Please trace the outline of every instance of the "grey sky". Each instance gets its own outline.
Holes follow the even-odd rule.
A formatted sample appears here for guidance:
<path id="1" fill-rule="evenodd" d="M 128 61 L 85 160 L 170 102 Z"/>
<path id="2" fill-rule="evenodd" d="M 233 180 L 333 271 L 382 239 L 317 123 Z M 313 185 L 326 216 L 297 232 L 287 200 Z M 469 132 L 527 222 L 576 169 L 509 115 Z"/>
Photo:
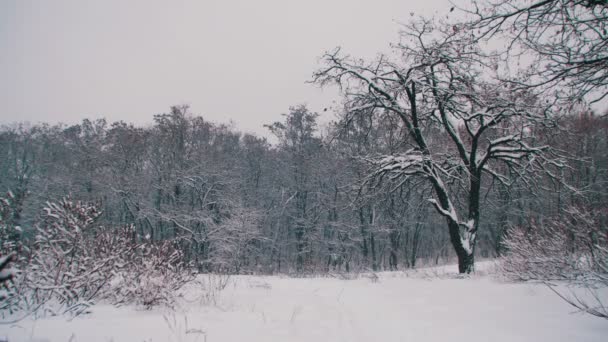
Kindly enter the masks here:
<path id="1" fill-rule="evenodd" d="M 305 103 L 318 112 L 338 97 L 335 91 L 319 89 L 307 83 L 321 53 L 339 45 L 355 56 L 372 57 L 397 38 L 398 22 L 406 21 L 412 12 L 417 14 L 447 13 L 449 6 L 447 0 L 408 1 L 404 0 L 340 0 L 174 1 L 78 0 L 33 1 L 3 0 L 0 6 L 0 123 L 18 121 L 77 122 L 85 118 L 106 117 L 109 121 L 122 120 L 139 124 L 151 123 L 153 114 L 166 112 L 172 104 L 190 104 L 193 112 L 215 122 L 234 121 L 239 129 L 264 134 L 262 125 L 279 119 L 289 106 Z"/>

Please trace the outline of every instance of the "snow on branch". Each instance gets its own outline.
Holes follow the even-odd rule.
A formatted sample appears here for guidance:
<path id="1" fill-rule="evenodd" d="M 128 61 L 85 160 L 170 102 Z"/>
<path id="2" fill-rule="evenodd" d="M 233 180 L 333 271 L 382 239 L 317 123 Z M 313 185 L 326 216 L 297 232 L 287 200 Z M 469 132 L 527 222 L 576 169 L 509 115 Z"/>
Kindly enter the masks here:
<path id="1" fill-rule="evenodd" d="M 391 155 L 383 156 L 370 161 L 375 170 L 371 175 L 370 178 L 380 178 L 381 181 L 385 176 L 389 176 L 391 180 L 406 176 L 410 176 L 424 173 L 424 163 L 425 159 L 420 151 L 411 149 L 400 155 Z"/>
<path id="2" fill-rule="evenodd" d="M 486 150 L 476 161 L 478 167 L 487 168 L 486 162 L 490 159 L 500 160 L 507 163 L 515 162 L 541 153 L 548 149 L 547 145 L 539 146 L 530 146 L 524 141 L 522 136 L 512 135 L 505 136 L 490 140 Z M 489 169 L 487 171 L 492 172 Z"/>
<path id="3" fill-rule="evenodd" d="M 454 209 L 451 205 L 446 209 L 442 208 L 440 204 L 434 199 L 428 199 L 428 202 L 432 204 L 441 215 L 446 217 L 450 219 L 451 221 L 458 222 L 458 217 Z"/>

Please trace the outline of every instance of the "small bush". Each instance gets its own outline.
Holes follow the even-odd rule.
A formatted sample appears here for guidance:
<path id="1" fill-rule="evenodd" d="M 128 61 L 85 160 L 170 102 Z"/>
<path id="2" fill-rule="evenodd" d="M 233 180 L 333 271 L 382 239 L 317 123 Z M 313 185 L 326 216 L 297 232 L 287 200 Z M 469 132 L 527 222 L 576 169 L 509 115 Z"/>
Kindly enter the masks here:
<path id="1" fill-rule="evenodd" d="M 533 223 L 526 227 L 513 227 L 509 229 L 503 243 L 508 251 L 501 264 L 502 271 L 508 277 L 515 280 L 535 280 L 543 282 L 562 299 L 579 310 L 598 317 L 608 319 L 608 306 L 601 297 L 602 288 L 608 288 L 608 232 L 601 222 L 606 222 L 604 213 L 599 211 L 591 212 L 571 207 L 563 216 L 548 220 L 541 224 Z M 550 282 L 556 280 L 564 282 L 570 288 L 568 295 L 559 290 Z M 586 296 L 580 296 L 581 289 L 585 291 Z"/>
<path id="2" fill-rule="evenodd" d="M 183 255 L 171 241 L 139 241 L 132 226 L 110 229 L 95 224 L 96 219 L 101 215 L 96 206 L 67 198 L 55 203 L 48 203 L 35 229 L 36 234 L 29 253 L 19 261 L 21 271 L 14 279 L 15 288 L 9 300 L 0 307 L 0 311 L 11 314 L 18 312 L 45 314 L 70 314 L 77 315 L 87 311 L 88 307 L 99 300 L 107 300 L 115 304 L 137 303 L 147 308 L 157 305 L 172 305 L 178 290 L 193 278 L 189 267 L 183 263 Z"/>
<path id="3" fill-rule="evenodd" d="M 519 226 L 508 228 L 503 245 L 506 249 L 507 253 L 502 262 L 502 270 L 508 277 L 518 280 L 565 280 L 590 285 L 608 285 L 608 232 L 600 223 L 601 212 L 593 213 L 575 208 L 569 208 L 562 217 L 558 217 L 547 220 L 541 224 L 534 222 L 527 226 Z"/>
<path id="4" fill-rule="evenodd" d="M 133 303 L 148 308 L 159 305 L 172 306 L 180 289 L 194 278 L 189 268 L 183 261 L 184 257 L 182 252 L 176 249 L 172 241 L 162 241 L 164 242 L 139 244 L 127 258 L 125 265 L 116 276 L 109 289 L 108 299 L 116 305 Z"/>

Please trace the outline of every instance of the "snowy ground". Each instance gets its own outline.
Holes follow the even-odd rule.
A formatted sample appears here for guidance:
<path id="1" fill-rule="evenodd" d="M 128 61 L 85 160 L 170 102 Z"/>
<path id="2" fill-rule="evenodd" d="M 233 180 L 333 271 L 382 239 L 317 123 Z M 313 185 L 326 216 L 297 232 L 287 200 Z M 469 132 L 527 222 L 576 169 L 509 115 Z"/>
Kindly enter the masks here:
<path id="1" fill-rule="evenodd" d="M 608 322 L 588 315 L 574 313 L 571 307 L 542 285 L 503 283 L 488 276 L 478 275 L 464 279 L 444 274 L 441 268 L 411 273 L 396 272 L 379 274 L 379 279 L 364 277 L 348 280 L 327 277 L 317 278 L 301 278 L 246 276 L 231 277 L 224 291 L 214 296 L 215 304 L 201 305 L 195 291 L 191 291 L 176 311 L 162 310 L 143 311 L 132 307 L 115 308 L 102 305 L 94 306 L 92 314 L 68 321 L 60 317 L 36 320 L 26 320 L 12 326 L 0 325 L 0 341 L 134 341 L 207 341 L 239 341 L 260 342 L 265 341 L 466 341 L 608 341 Z"/>

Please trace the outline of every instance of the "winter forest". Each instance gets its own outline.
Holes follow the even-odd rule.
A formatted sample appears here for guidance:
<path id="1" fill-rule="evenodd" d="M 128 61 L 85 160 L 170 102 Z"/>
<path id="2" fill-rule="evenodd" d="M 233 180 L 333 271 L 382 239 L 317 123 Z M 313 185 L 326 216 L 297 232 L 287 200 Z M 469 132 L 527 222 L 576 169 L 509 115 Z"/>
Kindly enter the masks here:
<path id="1" fill-rule="evenodd" d="M 608 333 L 608 125 L 608 3 L 603 0 L 548 0 L 522 1 L 490 0 L 446 9 L 448 16 L 405 18 L 390 53 L 363 60 L 338 47 L 323 53 L 307 82 L 319 87 L 336 87 L 341 93 L 334 106 L 317 113 L 304 104 L 292 104 L 277 122 L 266 122 L 267 137 L 241 132 L 233 125 L 208 121 L 187 105 L 178 104 L 152 116 L 148 126 L 90 117 L 76 124 L 4 124 L 0 130 L 0 341 L 39 340 L 17 330 L 14 324 L 58 317 L 73 320 L 96 315 L 98 305 L 151 311 L 183 307 L 185 293 L 198 293 L 200 306 L 220 305 L 223 291 L 236 291 L 238 281 L 248 283 L 248 290 L 279 291 L 282 281 L 311 281 L 317 277 L 345 283 L 365 280 L 365 286 L 392 286 L 394 274 L 405 274 L 408 281 L 430 280 L 440 291 L 469 286 L 471 297 L 486 290 L 475 289 L 492 277 L 493 286 L 535 286 L 565 323 L 577 321 L 587 335 L 570 336 L 575 340 L 599 340 Z M 149 338 L 154 341 L 231 340 L 211 337 L 213 328 L 189 329 L 195 323 L 162 316 L 175 335 Z M 264 340 L 314 340 L 292 332 Z M 306 314 L 306 307 L 284 313 L 291 324 Z M 444 268 L 446 273 L 422 276 L 420 271 Z M 323 124 L 318 117 L 332 114 L 335 120 Z M 135 333 L 132 340 L 149 340 Z M 40 342 L 53 326 L 49 322 Z"/>

